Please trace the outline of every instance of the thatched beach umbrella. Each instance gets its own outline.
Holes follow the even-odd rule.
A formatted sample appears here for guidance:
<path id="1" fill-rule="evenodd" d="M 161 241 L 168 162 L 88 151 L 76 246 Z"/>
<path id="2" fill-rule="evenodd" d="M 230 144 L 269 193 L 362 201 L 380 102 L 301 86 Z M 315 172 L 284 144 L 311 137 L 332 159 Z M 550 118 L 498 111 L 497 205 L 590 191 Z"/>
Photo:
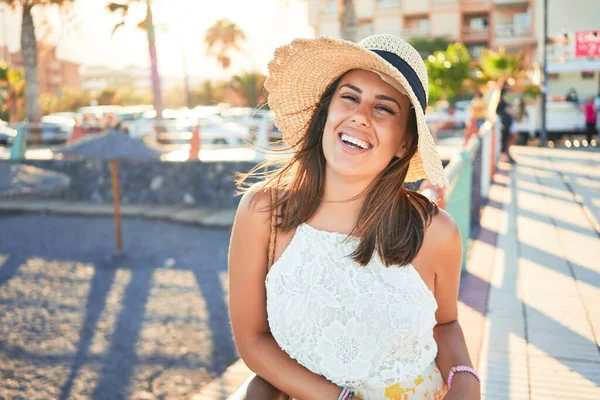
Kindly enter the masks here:
<path id="1" fill-rule="evenodd" d="M 110 162 L 112 182 L 116 239 L 117 251 L 122 253 L 122 239 L 120 209 L 119 181 L 118 174 L 118 161 L 123 159 L 140 160 L 148 160 L 159 159 L 162 153 L 161 151 L 146 145 L 143 141 L 130 138 L 128 135 L 120 133 L 106 133 L 108 134 L 96 135 L 82 139 L 71 145 L 65 146 L 52 151 L 63 154 L 72 155 L 87 159 L 97 159 Z"/>
<path id="2" fill-rule="evenodd" d="M 0 165 L 0 198 L 23 196 L 33 195 L 53 192 L 67 188 L 70 183 L 70 178 L 66 175 L 51 171 L 44 170 L 33 166 L 7 162 L 2 162 Z"/>

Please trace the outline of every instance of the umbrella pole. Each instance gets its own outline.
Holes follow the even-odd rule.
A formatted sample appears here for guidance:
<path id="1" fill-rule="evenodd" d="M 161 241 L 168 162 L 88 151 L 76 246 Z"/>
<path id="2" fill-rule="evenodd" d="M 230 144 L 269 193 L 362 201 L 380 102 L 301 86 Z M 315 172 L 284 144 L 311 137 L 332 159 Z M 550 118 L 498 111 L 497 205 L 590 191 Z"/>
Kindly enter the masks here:
<path id="1" fill-rule="evenodd" d="M 116 238 L 117 252 L 120 254 L 122 251 L 122 236 L 121 227 L 120 204 L 119 188 L 118 169 L 118 160 L 111 160 L 110 164 L 112 180 L 114 211 L 115 226 Z"/>

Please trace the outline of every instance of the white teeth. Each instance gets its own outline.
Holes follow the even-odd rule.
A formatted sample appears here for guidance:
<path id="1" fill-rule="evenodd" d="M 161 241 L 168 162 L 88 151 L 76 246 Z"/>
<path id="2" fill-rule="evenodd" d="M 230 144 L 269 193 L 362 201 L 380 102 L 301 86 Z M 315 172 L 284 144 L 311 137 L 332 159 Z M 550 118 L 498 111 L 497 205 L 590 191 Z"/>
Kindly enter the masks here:
<path id="1" fill-rule="evenodd" d="M 369 143 L 353 137 L 349 135 L 342 133 L 341 138 L 344 141 L 352 143 L 364 149 L 367 149 L 371 147 Z"/>

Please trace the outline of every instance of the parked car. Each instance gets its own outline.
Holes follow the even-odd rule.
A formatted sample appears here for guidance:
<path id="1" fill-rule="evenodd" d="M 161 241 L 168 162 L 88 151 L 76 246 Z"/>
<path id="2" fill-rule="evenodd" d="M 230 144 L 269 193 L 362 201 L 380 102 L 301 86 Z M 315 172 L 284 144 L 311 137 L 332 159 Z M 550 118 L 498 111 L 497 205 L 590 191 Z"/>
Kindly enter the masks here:
<path id="1" fill-rule="evenodd" d="M 5 121 L 0 120 L 0 144 L 6 146 L 11 145 L 17 134 L 17 131 L 9 126 L 7 122 Z"/>
<path id="2" fill-rule="evenodd" d="M 190 122 L 192 126 L 198 122 L 200 126 L 200 136 L 202 141 L 206 143 L 229 145 L 230 146 L 241 145 L 250 138 L 250 128 L 241 124 L 235 122 L 229 121 L 221 116 L 216 114 L 192 112 Z"/>
<path id="3" fill-rule="evenodd" d="M 249 129 L 236 123 L 226 121 L 223 117 L 203 109 L 196 109 L 192 110 L 184 109 L 175 110 L 165 109 L 160 120 L 155 119 L 156 114 L 154 110 L 144 113 L 143 117 L 134 121 L 129 131 L 130 137 L 141 139 L 147 137 L 153 138 L 158 142 L 170 143 L 185 142 L 190 140 L 195 123 L 200 125 L 200 135 L 202 142 L 207 143 L 229 145 L 242 145 L 249 135 Z"/>
<path id="4" fill-rule="evenodd" d="M 58 112 L 54 113 L 48 114 L 48 116 L 52 116 L 68 118 L 75 120 L 77 119 L 77 113 L 75 112 Z"/>
<path id="5" fill-rule="evenodd" d="M 43 144 L 60 144 L 65 143 L 72 131 L 75 124 L 75 120 L 68 116 L 54 115 L 48 115 L 41 118 L 42 130 L 41 134 Z"/>
<path id="6" fill-rule="evenodd" d="M 461 129 L 465 128 L 467 122 L 470 117 L 470 112 L 469 107 L 472 100 L 462 100 L 454 102 L 454 113 L 453 115 L 456 122 L 456 128 Z"/>
<path id="7" fill-rule="evenodd" d="M 116 113 L 117 118 L 121 121 L 121 125 L 122 129 L 128 133 L 135 129 L 134 126 L 137 120 L 143 119 L 145 113 L 153 110 L 153 105 L 140 105 L 138 106 L 127 106 L 123 107 L 120 111 Z"/>
<path id="8" fill-rule="evenodd" d="M 269 140 L 275 141 L 283 139 L 280 131 L 274 123 L 274 115 L 272 111 L 265 109 L 257 109 L 249 107 L 231 107 L 221 111 L 221 116 L 228 121 L 237 123 L 244 126 L 248 127 L 251 140 L 255 140 L 259 130 L 264 120 L 267 119 L 269 124 L 268 130 L 269 132 Z"/>
<path id="9" fill-rule="evenodd" d="M 123 110 L 123 106 L 113 105 L 104 105 L 100 106 L 88 106 L 82 107 L 77 110 L 77 114 L 87 116 L 102 117 L 108 114 L 117 114 Z"/>

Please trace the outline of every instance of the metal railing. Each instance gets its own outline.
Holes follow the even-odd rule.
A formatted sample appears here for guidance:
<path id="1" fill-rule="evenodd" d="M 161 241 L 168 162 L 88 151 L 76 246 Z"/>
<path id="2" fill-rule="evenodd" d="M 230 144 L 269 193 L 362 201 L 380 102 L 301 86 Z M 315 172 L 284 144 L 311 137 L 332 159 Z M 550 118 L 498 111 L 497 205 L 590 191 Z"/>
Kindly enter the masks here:
<path id="1" fill-rule="evenodd" d="M 449 183 L 448 187 L 441 189 L 435 189 L 425 184 L 420 192 L 427 197 L 435 201 L 453 217 L 461 233 L 463 245 L 463 252 L 462 269 L 466 268 L 467 250 L 474 229 L 478 228 L 483 205 L 486 203 L 493 174 L 500 155 L 500 138 L 499 125 L 493 121 L 487 121 L 476 134 L 471 136 L 466 144 L 450 161 L 444 171 Z"/>
<path id="2" fill-rule="evenodd" d="M 480 27 L 462 26 L 462 33 L 465 40 L 487 40 L 489 37 L 490 31 L 488 27 Z"/>
<path id="3" fill-rule="evenodd" d="M 497 38 L 502 39 L 520 39 L 527 38 L 531 36 L 531 27 L 526 25 L 502 24 L 498 24 L 495 29 L 495 33 Z"/>

